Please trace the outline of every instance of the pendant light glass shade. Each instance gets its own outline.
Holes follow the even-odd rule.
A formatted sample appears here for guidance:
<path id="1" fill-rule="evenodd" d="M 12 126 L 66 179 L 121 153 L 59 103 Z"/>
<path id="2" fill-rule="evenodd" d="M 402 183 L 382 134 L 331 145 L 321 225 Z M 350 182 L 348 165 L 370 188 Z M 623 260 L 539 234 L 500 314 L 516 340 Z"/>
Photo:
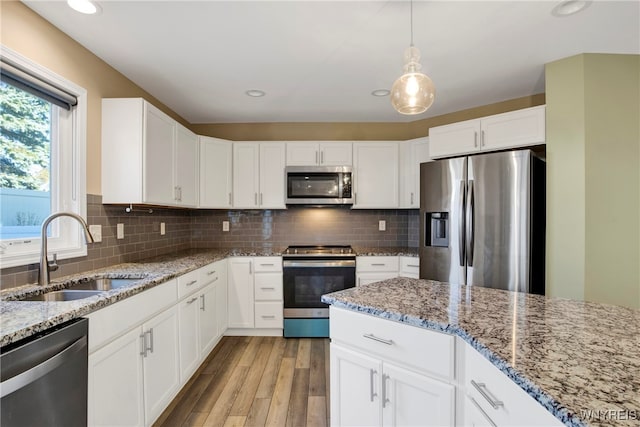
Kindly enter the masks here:
<path id="1" fill-rule="evenodd" d="M 420 51 L 412 45 L 405 50 L 405 59 L 404 74 L 395 81 L 392 87 L 390 96 L 392 105 L 400 114 L 413 115 L 423 113 L 433 104 L 435 97 L 435 88 L 431 79 L 426 75 L 420 71 L 421 67 L 420 62 Z"/>

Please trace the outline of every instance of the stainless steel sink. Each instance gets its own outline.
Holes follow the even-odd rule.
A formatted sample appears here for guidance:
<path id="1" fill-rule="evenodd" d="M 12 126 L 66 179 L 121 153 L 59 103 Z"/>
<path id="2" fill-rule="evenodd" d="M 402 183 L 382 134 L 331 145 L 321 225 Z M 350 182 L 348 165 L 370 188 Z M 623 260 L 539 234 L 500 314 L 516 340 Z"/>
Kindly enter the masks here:
<path id="1" fill-rule="evenodd" d="M 126 278 L 92 278 L 84 280 L 77 284 L 75 284 L 69 287 L 70 290 L 85 290 L 106 291 L 123 287 L 135 282 L 139 281 L 145 277 L 141 276 L 140 277 Z"/>
<path id="2" fill-rule="evenodd" d="M 49 292 L 42 294 L 29 297 L 21 299 L 23 301 L 69 301 L 82 299 L 101 294 L 104 291 L 92 290 L 84 290 L 66 289 L 61 290 Z"/>

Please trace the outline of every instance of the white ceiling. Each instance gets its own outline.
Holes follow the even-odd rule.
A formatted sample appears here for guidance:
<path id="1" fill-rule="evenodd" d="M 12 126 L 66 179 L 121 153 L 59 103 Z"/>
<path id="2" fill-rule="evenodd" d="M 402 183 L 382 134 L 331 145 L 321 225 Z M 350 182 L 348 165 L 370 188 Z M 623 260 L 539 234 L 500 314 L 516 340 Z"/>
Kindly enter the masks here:
<path id="1" fill-rule="evenodd" d="M 411 121 L 514 98 L 544 92 L 544 63 L 581 53 L 640 53 L 640 2 L 595 0 L 583 11 L 573 16 L 558 18 L 550 13 L 558 1 L 414 1 L 414 43 L 422 52 L 423 71 L 431 77 L 436 87 L 436 102 L 427 112 L 417 116 L 402 116 L 394 111 L 388 98 L 371 96 L 373 89 L 389 88 L 402 71 L 404 50 L 410 43 L 409 1 L 98 1 L 103 11 L 97 15 L 82 15 L 70 9 L 64 1 L 25 1 L 28 6 L 192 123 L 273 122 L 394 122 Z M 268 93 L 264 98 L 252 98 L 245 95 L 248 89 L 260 89 Z"/>

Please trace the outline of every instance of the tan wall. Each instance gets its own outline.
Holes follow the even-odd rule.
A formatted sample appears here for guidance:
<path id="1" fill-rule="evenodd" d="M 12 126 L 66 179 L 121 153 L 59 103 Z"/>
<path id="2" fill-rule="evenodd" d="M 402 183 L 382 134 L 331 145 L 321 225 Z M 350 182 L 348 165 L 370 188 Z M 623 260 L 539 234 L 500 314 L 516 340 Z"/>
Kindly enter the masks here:
<path id="1" fill-rule="evenodd" d="M 548 177 L 547 214 L 547 295 L 623 305 L 640 309 L 640 182 L 640 56 L 625 55 L 584 54 L 546 64 L 547 119 L 547 173 Z"/>
<path id="2" fill-rule="evenodd" d="M 143 97 L 183 124 L 188 125 L 183 119 L 106 63 L 18 1 L 4 1 L 0 1 L 0 40 L 3 45 L 86 89 L 88 94 L 87 119 L 87 192 L 91 194 L 101 194 L 101 98 L 106 97 Z"/>
<path id="3" fill-rule="evenodd" d="M 240 123 L 218 124 L 192 124 L 192 130 L 198 134 L 222 138 L 237 141 L 247 141 L 256 140 L 260 141 L 279 140 L 291 141 L 300 140 L 404 140 L 427 136 L 430 127 L 462 121 L 529 107 L 545 104 L 545 94 L 529 96 L 464 110 L 435 117 L 406 123 L 272 123 Z"/>

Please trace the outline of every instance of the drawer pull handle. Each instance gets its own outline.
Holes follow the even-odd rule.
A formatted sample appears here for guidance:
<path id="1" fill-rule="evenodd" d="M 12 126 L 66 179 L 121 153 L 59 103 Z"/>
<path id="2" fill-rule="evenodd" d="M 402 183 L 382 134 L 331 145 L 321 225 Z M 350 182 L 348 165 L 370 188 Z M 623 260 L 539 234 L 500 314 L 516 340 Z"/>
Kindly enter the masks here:
<path id="1" fill-rule="evenodd" d="M 186 286 L 191 286 L 197 283 L 197 280 L 193 280 L 193 281 L 187 283 Z"/>
<path id="2" fill-rule="evenodd" d="M 264 266 L 274 266 L 274 264 L 272 263 L 262 263 L 259 265 Z"/>
<path id="3" fill-rule="evenodd" d="M 216 276 L 216 277 L 212 279 L 212 282 L 214 282 L 218 280 L 220 278 Z"/>
<path id="4" fill-rule="evenodd" d="M 264 290 L 275 290 L 275 287 L 262 287 L 259 289 Z"/>
<path id="5" fill-rule="evenodd" d="M 419 266 L 420 265 L 415 265 L 409 264 L 406 266 L 414 268 L 418 268 Z"/>
<path id="6" fill-rule="evenodd" d="M 193 297 L 193 298 L 188 301 L 187 300 L 187 305 L 189 305 L 195 302 L 198 298 L 199 297 Z"/>
<path id="7" fill-rule="evenodd" d="M 378 337 L 372 334 L 364 334 L 363 337 L 388 345 L 392 345 L 394 344 L 393 340 L 389 340 L 381 338 Z"/>
<path id="8" fill-rule="evenodd" d="M 375 397 L 377 396 L 374 389 L 374 377 L 377 373 L 377 371 L 373 369 L 370 369 L 370 401 L 373 402 Z"/>
<path id="9" fill-rule="evenodd" d="M 387 264 L 383 263 L 373 263 L 370 265 L 375 266 L 384 266 Z"/>
<path id="10" fill-rule="evenodd" d="M 214 274 L 217 272 L 214 270 L 207 272 L 207 276 L 208 274 L 209 276 Z"/>
<path id="11" fill-rule="evenodd" d="M 497 409 L 504 406 L 503 402 L 494 398 L 493 396 L 488 390 L 484 383 L 477 383 L 473 380 L 470 381 L 472 385 L 489 403 L 493 409 Z"/>
<path id="12" fill-rule="evenodd" d="M 390 377 L 389 375 L 383 373 L 382 378 L 382 406 L 384 410 L 385 409 L 387 403 L 391 403 L 387 396 L 387 388 L 386 390 L 387 384 L 387 380 L 391 378 Z"/>
<path id="13" fill-rule="evenodd" d="M 469 397 L 469 398 L 474 405 L 479 411 L 483 416 L 488 423 L 493 427 L 497 427 L 497 426 L 486 413 L 480 406 L 473 398 Z"/>
<path id="14" fill-rule="evenodd" d="M 265 319 L 274 319 L 275 317 L 275 315 L 262 315 L 261 317 Z"/>

